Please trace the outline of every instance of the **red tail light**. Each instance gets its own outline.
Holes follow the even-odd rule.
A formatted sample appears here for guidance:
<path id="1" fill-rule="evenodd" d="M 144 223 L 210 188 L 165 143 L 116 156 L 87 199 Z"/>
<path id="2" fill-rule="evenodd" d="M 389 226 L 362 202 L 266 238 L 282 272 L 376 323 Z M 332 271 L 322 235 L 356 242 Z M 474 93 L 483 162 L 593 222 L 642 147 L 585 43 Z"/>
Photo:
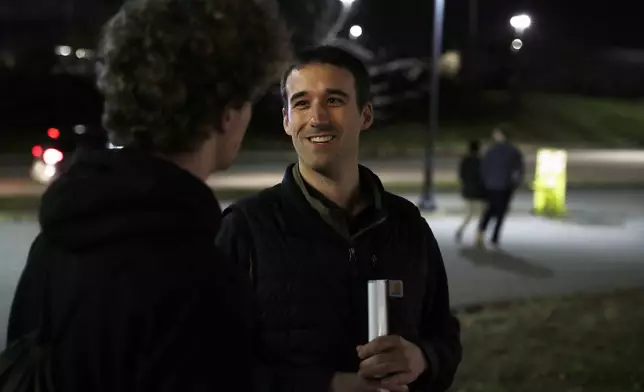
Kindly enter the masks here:
<path id="1" fill-rule="evenodd" d="M 31 150 L 33 157 L 37 157 L 35 158 L 41 157 L 43 153 L 43 148 L 39 145 L 37 145 L 31 148 L 33 149 Z"/>
<path id="2" fill-rule="evenodd" d="M 50 149 L 45 150 L 42 155 L 44 163 L 48 165 L 54 165 L 61 161 L 62 161 L 64 156 L 62 152 L 58 150 L 53 148 L 48 148 Z"/>
<path id="3" fill-rule="evenodd" d="M 58 139 L 60 136 L 60 132 L 58 129 L 54 128 L 50 128 L 47 132 L 48 136 L 52 139 Z"/>

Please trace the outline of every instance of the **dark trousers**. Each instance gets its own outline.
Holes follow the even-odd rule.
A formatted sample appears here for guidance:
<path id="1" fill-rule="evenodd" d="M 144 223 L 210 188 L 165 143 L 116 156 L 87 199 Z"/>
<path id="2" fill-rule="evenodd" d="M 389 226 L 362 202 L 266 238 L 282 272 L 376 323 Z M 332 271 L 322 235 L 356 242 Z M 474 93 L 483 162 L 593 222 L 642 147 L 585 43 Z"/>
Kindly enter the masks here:
<path id="1" fill-rule="evenodd" d="M 509 205 L 513 194 L 513 190 L 502 190 L 500 191 L 488 190 L 488 204 L 484 213 L 479 223 L 479 232 L 484 233 L 486 230 L 489 223 L 492 218 L 496 219 L 496 223 L 492 239 L 493 244 L 498 244 L 501 230 L 507 213 L 509 209 Z"/>

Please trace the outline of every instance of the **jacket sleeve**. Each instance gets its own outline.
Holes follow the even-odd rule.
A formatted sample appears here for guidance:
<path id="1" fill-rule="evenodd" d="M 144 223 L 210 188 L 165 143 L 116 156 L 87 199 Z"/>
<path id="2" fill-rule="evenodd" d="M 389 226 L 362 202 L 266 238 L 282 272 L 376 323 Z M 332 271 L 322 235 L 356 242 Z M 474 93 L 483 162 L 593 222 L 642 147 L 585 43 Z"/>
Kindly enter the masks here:
<path id="1" fill-rule="evenodd" d="M 461 184 L 465 184 L 466 179 L 466 159 L 464 158 L 462 158 L 459 164 L 459 178 L 461 182 Z"/>
<path id="2" fill-rule="evenodd" d="M 523 184 L 525 177 L 525 169 L 524 158 L 522 153 L 517 147 L 515 150 L 516 157 L 515 160 L 515 168 L 516 178 L 515 187 L 519 187 Z"/>
<path id="3" fill-rule="evenodd" d="M 481 159 L 479 169 L 479 174 L 480 178 L 484 185 L 488 186 L 487 185 L 491 176 L 493 176 L 492 167 L 492 162 L 493 158 L 490 151 L 487 151 Z"/>
<path id="4" fill-rule="evenodd" d="M 427 277 L 427 291 L 424 298 L 423 313 L 420 328 L 420 339 L 419 346 L 425 355 L 428 363 L 428 368 L 412 386 L 412 390 L 437 392 L 446 390 L 452 385 L 456 371 L 462 359 L 462 348 L 460 338 L 460 325 L 458 319 L 452 315 L 450 308 L 448 285 L 444 262 L 437 242 L 429 226 L 424 222 L 426 239 L 428 248 L 429 267 Z"/>
<path id="5" fill-rule="evenodd" d="M 38 236 L 32 245 L 24 268 L 15 291 L 10 313 L 6 341 L 8 345 L 22 336 L 35 330 L 40 327 L 40 317 L 44 306 L 43 299 L 43 294 L 45 279 L 44 262 L 46 258 L 42 237 Z"/>
<path id="6" fill-rule="evenodd" d="M 262 351 L 261 332 L 258 328 L 259 323 L 257 322 L 258 312 L 257 308 L 253 305 L 254 329 L 253 333 L 254 339 L 253 345 L 255 357 L 253 375 L 256 392 L 280 392 L 284 391 L 295 392 L 303 391 L 312 392 L 328 392 L 334 374 L 333 370 L 307 366 L 294 366 L 282 364 L 275 364 L 265 360 Z M 221 228 L 218 234 L 217 243 L 220 250 L 229 261 L 243 268 L 252 281 L 254 288 L 256 283 L 256 269 L 255 260 L 257 260 L 250 227 L 243 211 L 238 207 L 232 206 L 225 210 Z"/>
<path id="7" fill-rule="evenodd" d="M 143 362 L 141 375 L 137 378 L 140 384 L 134 389 L 141 392 L 164 391 L 203 392 L 218 390 L 246 392 L 254 392 L 253 380 L 248 376 L 252 370 L 253 362 L 251 335 L 252 329 L 249 312 L 243 310 L 249 308 L 250 294 L 245 294 L 246 290 L 239 274 L 220 267 L 214 267 L 217 273 L 206 273 L 197 281 L 193 281 L 195 287 L 186 287 L 184 292 L 174 297 L 182 299 L 175 309 L 171 308 L 170 317 L 166 308 L 162 308 L 154 315 L 154 323 L 148 322 L 145 335 L 147 344 L 146 351 L 150 353 Z"/>

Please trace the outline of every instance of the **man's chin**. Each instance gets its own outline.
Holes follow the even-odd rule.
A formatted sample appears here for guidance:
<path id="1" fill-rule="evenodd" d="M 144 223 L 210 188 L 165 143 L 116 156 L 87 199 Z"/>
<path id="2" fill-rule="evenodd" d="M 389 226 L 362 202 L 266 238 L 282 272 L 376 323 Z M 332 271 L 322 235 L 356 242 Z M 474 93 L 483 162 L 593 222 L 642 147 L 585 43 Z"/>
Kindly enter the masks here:
<path id="1" fill-rule="evenodd" d="M 231 160 L 223 162 L 218 162 L 215 167 L 211 170 L 211 174 L 213 174 L 219 172 L 224 171 L 228 169 L 232 166 L 234 160 Z"/>

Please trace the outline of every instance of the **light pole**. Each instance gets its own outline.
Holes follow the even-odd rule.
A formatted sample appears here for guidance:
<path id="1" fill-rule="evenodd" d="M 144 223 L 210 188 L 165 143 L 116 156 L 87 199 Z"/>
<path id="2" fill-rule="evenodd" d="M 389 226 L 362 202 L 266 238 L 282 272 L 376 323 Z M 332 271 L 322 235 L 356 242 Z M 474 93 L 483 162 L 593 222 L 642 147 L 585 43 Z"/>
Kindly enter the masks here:
<path id="1" fill-rule="evenodd" d="M 323 41 L 323 44 L 329 44 L 333 42 L 346 23 L 351 11 L 353 3 L 356 1 L 354 0 L 340 0 L 342 7 L 338 18 L 333 26 L 329 31 Z"/>
<path id="2" fill-rule="evenodd" d="M 478 0 L 469 0 L 469 35 L 466 58 L 466 78 L 470 86 L 474 83 L 476 78 L 477 52 L 478 19 Z"/>
<path id="3" fill-rule="evenodd" d="M 523 42 L 521 39 L 517 38 L 513 40 L 511 45 L 513 50 L 516 51 L 520 51 L 523 46 Z"/>
<path id="4" fill-rule="evenodd" d="M 511 108 L 515 114 L 520 109 L 521 95 L 521 67 L 519 53 L 524 46 L 523 34 L 532 24 L 532 20 L 530 16 L 524 13 L 515 15 L 510 20 L 510 24 L 514 31 L 514 38 L 511 44 L 511 49 L 514 53 L 513 60 L 513 73 L 510 86 L 512 98 L 511 101 Z"/>
<path id="5" fill-rule="evenodd" d="M 440 61 L 442 49 L 443 25 L 444 18 L 445 0 L 434 0 L 433 44 L 430 70 L 431 74 L 429 97 L 430 102 L 429 113 L 429 128 L 426 137 L 423 186 L 418 206 L 421 210 L 434 211 L 437 207 L 434 191 L 434 175 L 433 171 L 435 147 L 435 140 L 439 132 L 439 101 L 440 79 Z"/>

